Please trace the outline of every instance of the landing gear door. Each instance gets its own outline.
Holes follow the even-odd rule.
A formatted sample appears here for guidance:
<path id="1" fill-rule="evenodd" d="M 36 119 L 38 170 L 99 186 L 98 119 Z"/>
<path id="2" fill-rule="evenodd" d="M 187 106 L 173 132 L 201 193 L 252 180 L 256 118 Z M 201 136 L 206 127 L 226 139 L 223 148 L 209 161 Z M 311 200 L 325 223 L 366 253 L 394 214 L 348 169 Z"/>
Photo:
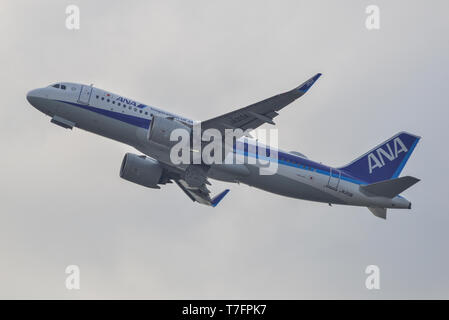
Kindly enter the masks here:
<path id="1" fill-rule="evenodd" d="M 79 97 L 78 102 L 82 104 L 88 105 L 91 97 L 92 91 L 92 86 L 88 86 L 82 85 L 81 88 Z"/>
<path id="2" fill-rule="evenodd" d="M 341 171 L 331 168 L 330 170 L 330 174 L 328 183 L 328 187 L 332 189 L 337 190 L 338 188 L 341 176 Z"/>

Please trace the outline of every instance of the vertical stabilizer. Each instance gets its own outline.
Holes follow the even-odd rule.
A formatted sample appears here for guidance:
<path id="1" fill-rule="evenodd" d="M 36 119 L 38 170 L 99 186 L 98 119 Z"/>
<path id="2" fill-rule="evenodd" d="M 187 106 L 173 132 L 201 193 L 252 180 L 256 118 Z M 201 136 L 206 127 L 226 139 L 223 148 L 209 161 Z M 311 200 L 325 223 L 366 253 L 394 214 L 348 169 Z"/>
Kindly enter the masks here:
<path id="1" fill-rule="evenodd" d="M 349 174 L 366 182 L 371 183 L 387 180 L 398 177 L 421 137 L 405 132 L 400 132 L 391 138 L 371 150 L 344 167 L 337 168 Z"/>

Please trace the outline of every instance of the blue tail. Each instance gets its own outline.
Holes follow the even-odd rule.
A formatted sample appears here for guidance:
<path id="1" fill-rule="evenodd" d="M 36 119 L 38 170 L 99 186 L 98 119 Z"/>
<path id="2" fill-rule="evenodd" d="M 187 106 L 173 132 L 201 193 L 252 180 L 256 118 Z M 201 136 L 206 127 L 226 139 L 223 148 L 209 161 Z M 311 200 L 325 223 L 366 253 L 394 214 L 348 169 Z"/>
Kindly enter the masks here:
<path id="1" fill-rule="evenodd" d="M 367 153 L 358 158 L 347 165 L 338 169 L 347 173 L 368 183 L 372 183 L 386 180 L 398 177 L 419 140 L 420 137 L 404 132 L 400 132 L 391 138 L 371 150 Z"/>

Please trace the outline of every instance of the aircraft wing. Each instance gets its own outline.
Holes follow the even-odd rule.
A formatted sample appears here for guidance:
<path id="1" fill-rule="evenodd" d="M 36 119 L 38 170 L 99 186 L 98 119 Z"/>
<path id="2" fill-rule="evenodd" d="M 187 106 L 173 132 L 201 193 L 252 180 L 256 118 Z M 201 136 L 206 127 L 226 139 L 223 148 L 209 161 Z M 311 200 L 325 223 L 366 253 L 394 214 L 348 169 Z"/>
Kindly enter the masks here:
<path id="1" fill-rule="evenodd" d="M 181 179 L 175 179 L 176 184 L 181 188 L 192 201 L 207 205 L 214 207 L 218 205 L 218 204 L 224 197 L 229 191 L 229 189 L 225 190 L 216 196 L 212 198 L 210 196 L 210 192 L 204 183 L 198 187 L 193 187 L 189 186 L 185 180 Z"/>
<path id="2" fill-rule="evenodd" d="M 321 72 L 314 76 L 296 88 L 248 106 L 205 121 L 201 122 L 201 128 L 203 131 L 210 128 L 214 128 L 219 130 L 224 138 L 225 136 L 225 129 L 242 129 L 243 131 L 255 129 L 265 123 L 274 124 L 273 120 L 278 114 L 277 112 L 306 93 L 315 82 L 321 75 Z"/>

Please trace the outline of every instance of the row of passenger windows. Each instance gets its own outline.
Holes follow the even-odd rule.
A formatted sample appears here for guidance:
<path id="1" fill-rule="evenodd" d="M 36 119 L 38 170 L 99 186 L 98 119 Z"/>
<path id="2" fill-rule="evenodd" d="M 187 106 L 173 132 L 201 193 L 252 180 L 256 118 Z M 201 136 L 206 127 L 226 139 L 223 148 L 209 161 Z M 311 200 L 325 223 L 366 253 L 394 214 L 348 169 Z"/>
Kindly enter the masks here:
<path id="1" fill-rule="evenodd" d="M 123 104 L 119 102 L 118 101 L 117 106 L 124 106 L 122 107 L 126 109 L 128 107 L 129 110 L 131 110 L 134 108 L 131 106 L 129 106 L 124 103 Z M 101 97 L 98 95 L 96 95 L 96 99 L 101 99 L 103 101 L 105 100 L 109 103 L 111 100 L 109 98 Z M 137 110 L 139 109 L 135 107 L 134 110 L 134 112 L 140 111 L 138 112 L 142 114 L 148 115 L 148 113 L 147 111 L 143 112 L 143 110 Z M 112 104 L 116 105 L 116 101 L 112 101 Z"/>
<path id="2" fill-rule="evenodd" d="M 283 161 L 290 163 L 299 168 L 306 170 L 312 171 L 316 171 L 316 169 L 312 167 L 300 164 L 296 161 L 293 159 L 282 156 L 279 156 L 278 160 Z M 263 154 L 264 154 L 269 157 L 270 157 L 271 152 L 270 149 L 266 149 Z M 248 152 L 249 146 L 245 143 L 244 147 L 244 151 L 247 152 Z M 257 147 L 255 151 L 257 154 L 258 150 Z M 234 148 L 236 148 L 235 145 Z"/>
<path id="3" fill-rule="evenodd" d="M 316 169 L 311 167 L 299 164 L 292 160 L 285 158 L 281 157 L 278 159 L 286 162 L 291 163 L 302 169 L 312 171 L 316 171 Z"/>

